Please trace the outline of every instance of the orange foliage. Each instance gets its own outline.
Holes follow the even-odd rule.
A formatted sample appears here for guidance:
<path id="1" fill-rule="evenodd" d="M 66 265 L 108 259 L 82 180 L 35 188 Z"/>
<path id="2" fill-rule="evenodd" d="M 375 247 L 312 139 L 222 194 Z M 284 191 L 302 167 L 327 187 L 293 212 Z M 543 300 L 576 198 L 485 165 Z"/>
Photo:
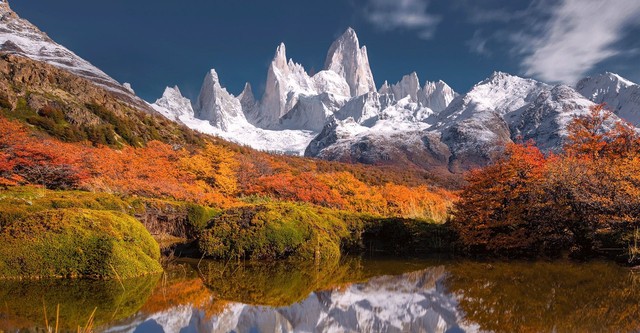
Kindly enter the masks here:
<path id="1" fill-rule="evenodd" d="M 150 141 L 144 148 L 127 146 L 119 150 L 103 146 L 95 146 L 88 143 L 64 143 L 43 135 L 37 136 L 19 123 L 0 118 L 0 187 L 21 184 L 41 184 L 53 188 L 79 188 L 94 191 L 151 197 L 166 197 L 180 200 L 227 207 L 236 204 L 236 194 L 266 196 L 279 200 L 295 201 L 371 214 L 411 217 L 424 217 L 444 220 L 449 203 L 454 199 L 450 192 L 432 189 L 423 185 L 409 186 L 379 183 L 385 179 L 385 173 L 372 167 L 358 166 L 286 156 L 275 156 L 241 148 L 224 142 L 208 141 L 204 147 L 186 147 L 176 148 L 158 141 Z"/>
<path id="2" fill-rule="evenodd" d="M 385 199 L 377 188 L 368 186 L 354 177 L 350 172 L 338 172 L 336 173 L 329 173 L 320 175 L 319 179 L 333 191 L 335 191 L 345 202 L 344 208 L 354 211 L 367 213 L 380 214 L 385 214 L 387 203 Z"/>
<path id="3" fill-rule="evenodd" d="M 68 149 L 67 145 L 58 141 L 39 138 L 29 133 L 25 128 L 18 124 L 4 119 L 0 119 L 0 183 L 7 185 L 26 182 L 43 185 L 49 188 L 70 188 L 75 187 L 86 178 L 86 174 L 79 166 L 81 157 Z"/>
<path id="4" fill-rule="evenodd" d="M 95 147 L 88 145 L 65 143 L 45 137 L 39 137 L 31 133 L 20 124 L 0 118 L 0 184 L 8 185 L 21 184 L 40 184 L 52 188 L 82 188 L 90 190 L 133 195 L 165 197 L 208 204 L 229 205 L 232 201 L 215 188 L 199 180 L 192 170 L 180 168 L 179 160 L 190 155 L 183 149 L 174 150 L 170 145 L 155 141 L 149 142 L 145 148 L 135 148 L 127 146 L 120 150 L 116 150 L 106 147 Z"/>
<path id="5" fill-rule="evenodd" d="M 291 173 L 285 173 L 258 178 L 255 184 L 248 189 L 247 194 L 252 195 L 267 195 L 282 200 L 298 201 L 311 203 L 328 207 L 341 208 L 345 207 L 345 202 L 337 192 L 331 189 L 325 184 L 320 181 L 314 174 L 306 172 L 295 176 Z"/>
<path id="6" fill-rule="evenodd" d="M 626 245 L 628 235 L 640 225 L 640 137 L 630 125 L 623 122 L 612 125 L 611 114 L 600 105 L 592 109 L 589 115 L 578 117 L 568 126 L 569 134 L 564 154 L 544 157 L 533 144 L 508 146 L 505 157 L 489 167 L 469 173 L 469 184 L 461 194 L 461 200 L 455 205 L 453 225 L 459 233 L 462 242 L 471 250 L 524 254 L 556 253 L 567 249 L 577 254 L 585 254 L 603 247 L 621 247 Z"/>
<path id="7" fill-rule="evenodd" d="M 450 192 L 439 189 L 432 189 L 426 186 L 420 186 L 411 188 L 404 186 L 392 184 L 388 183 L 382 189 L 382 194 L 387 203 L 387 209 L 386 214 L 393 216 L 401 216 L 407 218 L 414 218 L 429 217 L 437 221 L 444 221 L 448 215 L 448 211 L 451 207 L 452 203 L 457 199 L 455 195 Z"/>
<path id="8" fill-rule="evenodd" d="M 211 143 L 207 143 L 204 149 L 195 154 L 180 159 L 182 169 L 186 170 L 196 177 L 197 181 L 203 181 L 208 185 L 219 190 L 223 193 L 228 195 L 232 195 L 236 193 L 238 189 L 236 170 L 238 166 L 234 153 L 225 148 Z"/>

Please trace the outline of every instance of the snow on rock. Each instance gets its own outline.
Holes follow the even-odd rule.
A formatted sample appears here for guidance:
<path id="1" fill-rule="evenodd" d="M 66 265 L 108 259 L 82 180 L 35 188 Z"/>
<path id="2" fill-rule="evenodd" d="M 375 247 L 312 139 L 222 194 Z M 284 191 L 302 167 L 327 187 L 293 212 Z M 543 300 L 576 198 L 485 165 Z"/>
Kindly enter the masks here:
<path id="1" fill-rule="evenodd" d="M 261 99 L 256 99 L 248 82 L 241 94 L 235 97 L 222 87 L 217 73 L 213 70 L 206 76 L 199 96 L 191 109 L 185 102 L 184 98 L 169 91 L 169 96 L 159 99 L 153 107 L 170 119 L 183 122 L 188 126 L 202 132 L 216 135 L 258 149 L 287 153 L 302 154 L 313 139 L 330 123 L 335 119 L 340 127 L 350 119 L 356 124 L 359 133 L 374 133 L 378 135 L 389 135 L 411 129 L 423 130 L 429 126 L 425 121 L 436 113 L 425 104 L 440 106 L 447 104 L 456 93 L 442 82 L 430 90 L 421 89 L 416 73 L 410 74 L 393 87 L 385 83 L 380 93 L 376 91 L 365 48 L 360 46 L 354 30 L 349 29 L 333 43 L 328 53 L 326 69 L 309 77 L 303 66 L 287 58 L 286 47 L 283 43 L 278 46 L 268 69 L 264 93 Z M 429 81 L 425 87 L 431 87 Z"/>
<path id="2" fill-rule="evenodd" d="M 199 95 L 193 108 L 196 118 L 209 121 L 213 126 L 224 131 L 230 129 L 234 124 L 246 122 L 240 100 L 238 99 L 221 86 L 217 72 L 213 68 L 206 75 Z"/>
<path id="3" fill-rule="evenodd" d="M 252 99 L 250 86 L 246 86 L 244 92 L 237 98 L 230 94 L 220 84 L 218 76 L 215 70 L 211 70 L 205 77 L 204 83 L 194 109 L 190 100 L 182 96 L 178 88 L 166 88 L 163 96 L 151 105 L 155 110 L 169 119 L 180 122 L 193 129 L 206 134 L 211 134 L 236 143 L 249 146 L 264 151 L 301 155 L 317 133 L 303 130 L 286 130 L 276 131 L 259 128 L 249 123 L 242 112 L 244 105 L 250 105 Z"/>
<path id="4" fill-rule="evenodd" d="M 308 130 L 318 132 L 323 128 L 328 119 L 332 117 L 336 110 L 339 110 L 342 105 L 348 100 L 346 97 L 325 92 L 318 95 L 310 96 L 300 96 L 298 102 L 295 107 L 282 117 L 280 121 L 282 128 L 297 130 Z"/>
<path id="5" fill-rule="evenodd" d="M 631 123 L 636 127 L 640 126 L 640 85 L 634 83 L 616 74 L 607 72 L 606 73 L 580 80 L 575 88 L 584 96 L 597 104 L 606 103 L 606 107 L 612 111 L 621 118 Z"/>
<path id="6" fill-rule="evenodd" d="M 453 89 L 441 80 L 436 82 L 431 82 L 427 81 L 421 91 L 418 92 L 418 102 L 424 107 L 426 107 L 432 110 L 436 113 L 443 111 L 458 95 Z"/>
<path id="7" fill-rule="evenodd" d="M 296 63 L 291 58 L 287 63 L 286 48 L 283 42 L 277 49 L 274 57 L 269 67 L 264 94 L 259 106 L 251 110 L 247 115 L 248 120 L 253 124 L 265 128 L 276 128 L 279 123 L 279 119 L 295 106 L 300 95 L 317 95 L 314 83 L 301 65 Z"/>
<path id="8" fill-rule="evenodd" d="M 366 93 L 376 91 L 376 87 L 370 67 L 366 47 L 360 47 L 359 41 L 355 32 L 352 28 L 348 28 L 346 32 L 331 45 L 325 61 L 325 69 L 335 72 L 345 79 L 350 88 L 350 97 L 359 96 Z"/>
<path id="9" fill-rule="evenodd" d="M 420 89 L 420 83 L 416 72 L 404 76 L 401 81 L 396 84 L 391 86 L 390 89 L 396 100 L 400 100 L 408 96 L 412 102 L 418 102 L 418 93 Z"/>
<path id="10" fill-rule="evenodd" d="M 128 88 L 122 85 L 102 71 L 63 46 L 58 44 L 28 21 L 19 17 L 10 7 L 7 1 L 1 1 L 0 6 L 0 51 L 17 54 L 34 60 L 44 62 L 72 73 L 86 79 L 111 92 L 125 102 L 146 111 L 152 111 L 148 104 L 138 97 Z"/>
<path id="11" fill-rule="evenodd" d="M 441 133 L 443 142 L 449 146 L 453 155 L 452 161 L 457 161 L 457 165 L 452 166 L 453 169 L 460 168 L 465 169 L 469 167 L 486 164 L 500 151 L 505 143 L 520 139 L 527 140 L 532 138 L 541 149 L 546 151 L 560 149 L 567 135 L 566 127 L 575 116 L 585 115 L 594 104 L 569 87 L 564 85 L 552 86 L 530 79 L 522 78 L 504 73 L 496 72 L 489 78 L 475 85 L 467 94 L 458 97 L 443 111 L 430 120 L 434 122 L 433 130 Z M 610 121 L 617 121 L 617 116 Z"/>
<path id="12" fill-rule="evenodd" d="M 167 87 L 164 92 L 161 98 L 151 105 L 155 110 L 170 120 L 182 122 L 190 119 L 194 117 L 194 112 L 190 100 L 182 95 L 177 85 L 174 87 Z"/>
<path id="13" fill-rule="evenodd" d="M 135 91 L 133 89 L 131 84 L 127 82 L 125 82 L 124 84 L 123 82 L 123 87 L 130 92 L 130 93 L 135 95 Z"/>

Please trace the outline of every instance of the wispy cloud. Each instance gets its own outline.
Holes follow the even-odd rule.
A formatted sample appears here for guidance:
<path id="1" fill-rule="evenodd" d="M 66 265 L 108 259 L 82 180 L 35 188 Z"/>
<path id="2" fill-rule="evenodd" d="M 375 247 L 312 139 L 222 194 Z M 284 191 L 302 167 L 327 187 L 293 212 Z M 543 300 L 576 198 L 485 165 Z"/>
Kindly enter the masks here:
<path id="1" fill-rule="evenodd" d="M 564 0 L 562 4 L 556 7 L 551 17 L 544 25 L 540 35 L 534 36 L 524 36 L 518 40 L 515 46 L 524 56 L 521 62 L 522 69 L 526 75 L 538 77 L 543 80 L 573 84 L 581 77 L 599 63 L 622 52 L 615 44 L 625 36 L 626 29 L 630 26 L 640 24 L 640 0 L 612 0 L 608 1 L 594 0 Z"/>
<path id="2" fill-rule="evenodd" d="M 490 49 L 489 49 L 487 45 L 491 38 L 483 36 L 483 30 L 476 30 L 473 35 L 471 39 L 466 42 L 467 46 L 469 47 L 471 51 L 480 55 L 490 56 L 492 53 Z"/>
<path id="3" fill-rule="evenodd" d="M 429 4 L 429 0 L 369 0 L 368 4 L 365 9 L 365 18 L 379 28 L 384 30 L 405 29 L 411 30 L 416 32 L 421 39 L 429 39 L 433 37 L 437 26 L 441 20 L 439 16 L 431 14 L 427 11 Z"/>

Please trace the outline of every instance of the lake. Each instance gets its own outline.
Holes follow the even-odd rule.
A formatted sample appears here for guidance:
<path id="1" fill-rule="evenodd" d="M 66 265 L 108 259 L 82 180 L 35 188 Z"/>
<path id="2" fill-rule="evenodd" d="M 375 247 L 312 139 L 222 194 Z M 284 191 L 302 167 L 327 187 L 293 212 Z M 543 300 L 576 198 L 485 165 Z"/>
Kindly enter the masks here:
<path id="1" fill-rule="evenodd" d="M 50 327 L 54 323 L 58 303 L 60 331 L 76 331 L 78 326 L 84 326 L 95 308 L 95 332 L 178 333 L 215 332 L 470 332 L 483 331 L 508 332 L 640 332 L 640 274 L 610 262 L 595 261 L 582 263 L 564 261 L 544 262 L 485 262 L 433 258 L 422 260 L 347 257 L 338 262 L 326 264 L 284 262 L 272 263 L 237 263 L 180 259 L 170 264 L 164 274 L 117 282 L 57 280 L 0 282 L 0 332 L 42 332 L 46 310 Z"/>

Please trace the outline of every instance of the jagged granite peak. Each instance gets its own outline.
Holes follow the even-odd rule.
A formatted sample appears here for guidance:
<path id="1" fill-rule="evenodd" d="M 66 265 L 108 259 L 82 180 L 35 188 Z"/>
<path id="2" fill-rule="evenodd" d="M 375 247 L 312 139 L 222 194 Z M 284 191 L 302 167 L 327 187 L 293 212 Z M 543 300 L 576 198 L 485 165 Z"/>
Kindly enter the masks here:
<path id="1" fill-rule="evenodd" d="M 242 92 L 241 93 L 238 97 L 240 101 L 242 108 L 243 112 L 247 112 L 255 108 L 256 104 L 256 100 L 254 95 L 253 92 L 251 84 L 248 82 L 246 82 Z"/>
<path id="2" fill-rule="evenodd" d="M 424 107 L 430 108 L 432 110 L 436 113 L 443 111 L 458 95 L 454 90 L 443 81 L 440 80 L 436 82 L 427 81 L 424 86 L 418 94 L 418 102 Z"/>
<path id="3" fill-rule="evenodd" d="M 260 105 L 247 114 L 247 119 L 253 124 L 265 128 L 272 128 L 277 127 L 279 123 L 279 119 L 294 107 L 298 100 L 298 95 L 312 95 L 316 94 L 315 87 L 313 81 L 306 72 L 302 65 L 296 63 L 291 60 L 287 61 L 286 48 L 283 42 L 277 48 L 273 59 L 269 67 L 265 89 Z"/>
<path id="4" fill-rule="evenodd" d="M 348 28 L 330 47 L 325 62 L 325 70 L 330 70 L 335 72 L 342 76 L 347 82 L 350 88 L 350 94 L 352 98 L 369 92 L 376 92 L 376 87 L 369 63 L 366 46 L 360 47 L 359 41 L 355 32 L 352 28 Z"/>
<path id="5" fill-rule="evenodd" d="M 398 83 L 391 86 L 391 90 L 396 100 L 400 100 L 404 98 L 409 97 L 410 101 L 414 102 L 418 102 L 418 93 L 420 89 L 420 82 L 416 72 L 412 72 L 412 73 L 404 76 Z"/>
<path id="6" fill-rule="evenodd" d="M 287 128 L 296 125 L 291 120 L 298 119 L 302 123 L 307 124 L 296 129 L 322 128 L 325 118 L 316 116 L 324 113 L 328 116 L 342 105 L 345 98 L 350 96 L 350 88 L 345 79 L 333 71 L 323 70 L 310 77 L 302 66 L 291 59 L 287 60 L 285 44 L 281 44 L 277 49 L 268 71 L 264 94 L 258 105 L 251 109 L 244 108 L 247 113 L 247 119 L 254 125 L 268 129 L 281 129 L 283 124 Z M 302 96 L 308 99 L 297 109 L 298 115 L 283 119 L 283 117 L 292 111 L 298 104 Z M 316 115 L 309 114 L 308 119 L 304 119 L 306 114 L 300 113 L 302 109 L 307 109 L 312 105 L 310 112 Z M 319 100 L 328 101 L 326 94 L 331 95 L 329 104 Z M 318 124 L 311 124 L 312 120 L 323 122 Z M 316 101 L 312 101 L 312 96 L 318 96 Z"/>
<path id="7" fill-rule="evenodd" d="M 378 93 L 381 94 L 389 94 L 391 93 L 390 86 L 387 80 L 386 79 L 380 88 L 379 87 Z"/>
<path id="8" fill-rule="evenodd" d="M 427 81 L 422 89 L 420 86 L 420 81 L 416 72 L 406 75 L 397 83 L 390 86 L 385 82 L 379 91 L 382 94 L 392 94 L 397 102 L 408 97 L 410 102 L 416 103 L 421 107 L 431 109 L 434 113 L 438 113 L 445 109 L 458 94 L 450 87 L 442 81 L 434 82 Z"/>
<path id="9" fill-rule="evenodd" d="M 167 118 L 174 121 L 182 121 L 191 118 L 194 114 L 190 99 L 183 96 L 177 85 L 173 87 L 166 87 L 162 96 L 151 105 L 155 110 Z"/>
<path id="10" fill-rule="evenodd" d="M 599 104 L 606 103 L 606 107 L 623 119 L 631 123 L 635 126 L 640 126 L 640 85 L 637 84 L 614 73 L 606 72 L 605 73 L 591 77 L 584 78 L 577 83 L 576 88 L 578 92 L 595 103 Z"/>
<path id="11" fill-rule="evenodd" d="M 276 49 L 276 52 L 272 61 L 275 67 L 284 70 L 287 65 L 286 45 L 282 42 L 281 42 Z"/>
<path id="12" fill-rule="evenodd" d="M 223 130 L 228 128 L 234 118 L 240 117 L 244 118 L 240 101 L 221 86 L 217 72 L 212 68 L 206 75 L 199 95 L 195 105 L 193 107 L 195 113 L 195 117 L 203 120 L 207 120 L 215 127 Z"/>
<path id="13" fill-rule="evenodd" d="M 44 62 L 86 79 L 103 88 L 125 103 L 145 111 L 152 112 L 152 108 L 128 89 L 102 71 L 63 46 L 58 44 L 35 26 L 28 21 L 19 17 L 10 7 L 8 1 L 0 1 L 0 52 L 16 54 L 37 61 Z"/>

